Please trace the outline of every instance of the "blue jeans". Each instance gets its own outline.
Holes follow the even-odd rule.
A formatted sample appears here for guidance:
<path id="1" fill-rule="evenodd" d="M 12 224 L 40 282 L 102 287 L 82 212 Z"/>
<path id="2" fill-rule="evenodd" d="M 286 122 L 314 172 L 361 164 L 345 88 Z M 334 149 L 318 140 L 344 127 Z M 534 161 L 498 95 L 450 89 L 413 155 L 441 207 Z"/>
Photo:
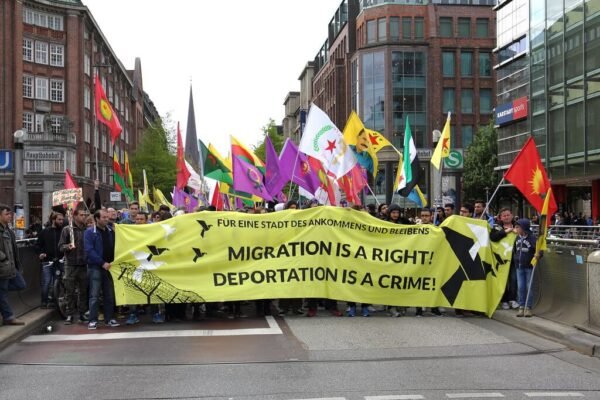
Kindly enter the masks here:
<path id="1" fill-rule="evenodd" d="M 51 293 L 53 286 L 54 281 L 57 268 L 61 271 L 64 271 L 64 264 L 61 262 L 43 262 L 42 265 L 41 293 L 41 303 L 44 304 L 50 302 Z M 56 301 L 56 299 L 53 300 Z"/>
<path id="2" fill-rule="evenodd" d="M 100 292 L 102 289 L 103 300 L 104 320 L 107 322 L 114 318 L 114 309 L 115 305 L 114 292 L 114 286 L 111 274 L 107 271 L 100 267 L 88 267 L 89 287 L 89 322 L 98 322 L 98 317 L 100 298 Z"/>
<path id="3" fill-rule="evenodd" d="M 25 288 L 26 284 L 20 272 L 18 270 L 15 277 L 11 279 L 0 279 L 0 312 L 4 321 L 8 321 L 14 319 L 14 316 L 11 308 L 8 302 L 8 292 L 10 291 L 21 290 Z"/>
<path id="4" fill-rule="evenodd" d="M 518 267 L 516 270 L 517 275 L 518 297 L 518 302 L 521 308 L 522 307 L 532 308 L 534 294 L 533 292 L 529 293 L 529 297 L 526 305 L 525 302 L 527 297 L 527 293 L 532 276 L 533 268 L 524 268 Z"/>

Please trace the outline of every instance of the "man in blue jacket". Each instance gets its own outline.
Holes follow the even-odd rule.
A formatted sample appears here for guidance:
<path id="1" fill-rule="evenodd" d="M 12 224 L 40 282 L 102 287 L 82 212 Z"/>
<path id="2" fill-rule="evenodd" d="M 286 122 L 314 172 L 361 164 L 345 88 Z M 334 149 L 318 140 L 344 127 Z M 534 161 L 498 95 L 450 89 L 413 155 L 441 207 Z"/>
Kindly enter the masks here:
<path id="1" fill-rule="evenodd" d="M 116 327 L 120 325 L 114 318 L 114 309 L 115 305 L 113 280 L 109 270 L 114 259 L 114 252 L 115 238 L 114 231 L 108 226 L 109 220 L 108 211 L 101 209 L 94 213 L 95 226 L 88 228 L 84 234 L 84 246 L 88 268 L 89 286 L 89 320 L 88 329 L 93 330 L 97 328 L 100 289 L 102 289 L 103 297 L 103 307 L 106 325 L 110 327 Z"/>
<path id="2" fill-rule="evenodd" d="M 519 309 L 517 317 L 532 317 L 531 310 L 533 302 L 533 294 L 528 292 L 533 273 L 533 269 L 532 260 L 537 257 L 536 250 L 536 238 L 530 229 L 530 221 L 525 218 L 517 220 L 515 231 L 518 235 L 514 247 L 514 254 L 513 259 L 515 260 L 517 276 L 518 296 Z"/>

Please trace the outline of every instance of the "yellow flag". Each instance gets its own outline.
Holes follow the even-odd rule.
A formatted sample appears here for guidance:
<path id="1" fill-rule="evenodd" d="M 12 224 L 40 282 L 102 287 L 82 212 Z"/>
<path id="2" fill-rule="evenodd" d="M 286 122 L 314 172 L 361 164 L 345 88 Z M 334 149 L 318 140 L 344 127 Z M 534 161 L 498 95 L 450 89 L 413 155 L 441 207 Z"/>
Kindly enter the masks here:
<path id="1" fill-rule="evenodd" d="M 171 211 L 175 210 L 176 208 L 175 206 L 168 201 L 160 189 L 156 188 L 154 188 L 154 199 L 155 203 L 154 206 L 155 210 L 158 210 L 160 205 L 164 205 L 168 206 Z"/>
<path id="2" fill-rule="evenodd" d="M 394 147 L 389 140 L 385 138 L 382 134 L 376 131 L 370 129 L 366 129 L 371 145 L 371 147 L 375 153 L 379 152 L 383 147 L 390 146 Z"/>
<path id="3" fill-rule="evenodd" d="M 435 149 L 431 159 L 431 162 L 439 171 L 440 167 L 441 159 L 449 156 L 449 153 L 451 144 L 450 129 L 451 114 L 452 113 L 448 112 L 448 116 L 439 141 Z"/>
<path id="4" fill-rule="evenodd" d="M 376 176 L 378 171 L 378 160 L 376 153 L 373 149 L 369 136 L 362 122 L 354 110 L 352 111 L 347 121 L 343 131 L 344 140 L 350 147 L 354 153 L 361 167 L 368 171 L 374 176 Z"/>
<path id="5" fill-rule="evenodd" d="M 547 191 L 542 210 L 539 223 L 538 237 L 536 243 L 536 254 L 542 251 L 547 250 L 547 244 L 546 240 L 548 223 L 549 223 L 548 214 L 549 203 L 552 196 L 552 188 L 550 187 Z M 538 261 L 536 256 L 532 261 L 532 265 L 535 267 Z"/>
<path id="6" fill-rule="evenodd" d="M 232 150 L 236 156 L 240 157 L 245 158 L 248 163 L 252 164 L 261 170 L 261 172 L 264 172 L 265 165 L 263 161 L 251 150 L 233 136 L 230 136 Z"/>

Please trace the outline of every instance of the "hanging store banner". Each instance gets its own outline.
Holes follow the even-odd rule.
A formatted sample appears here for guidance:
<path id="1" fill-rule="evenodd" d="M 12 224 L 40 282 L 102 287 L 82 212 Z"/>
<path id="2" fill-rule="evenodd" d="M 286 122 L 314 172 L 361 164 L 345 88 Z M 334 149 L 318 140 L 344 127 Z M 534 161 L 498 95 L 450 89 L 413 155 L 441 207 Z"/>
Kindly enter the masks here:
<path id="1" fill-rule="evenodd" d="M 249 214 L 233 212 L 204 212 L 182 215 L 162 222 L 145 225 L 116 225 L 116 242 L 115 259 L 110 270 L 114 279 L 117 304 L 205 302 L 284 298 L 326 298 L 375 304 L 430 307 L 439 306 L 481 311 L 491 316 L 499 303 L 505 288 L 515 237 L 514 233 L 497 243 L 489 241 L 489 227 L 486 221 L 454 216 L 447 219 L 438 227 L 431 225 L 399 225 L 377 219 L 363 212 L 335 207 L 317 207 L 304 210 L 289 210 L 266 214 Z"/>

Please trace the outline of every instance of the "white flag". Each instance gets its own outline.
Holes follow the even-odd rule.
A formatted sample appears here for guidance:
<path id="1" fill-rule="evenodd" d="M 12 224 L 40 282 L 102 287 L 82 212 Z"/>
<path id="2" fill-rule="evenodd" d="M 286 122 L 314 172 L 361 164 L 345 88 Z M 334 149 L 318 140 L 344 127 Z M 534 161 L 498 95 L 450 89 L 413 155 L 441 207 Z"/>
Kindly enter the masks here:
<path id="1" fill-rule="evenodd" d="M 190 173 L 190 176 L 186 185 L 196 190 L 197 191 L 202 191 L 202 180 L 200 176 L 193 168 L 187 160 L 185 160 L 185 163 L 187 168 Z"/>
<path id="2" fill-rule="evenodd" d="M 340 178 L 350 171 L 357 162 L 356 158 L 354 154 L 343 139 L 343 135 L 324 112 L 314 104 L 312 104 L 309 111 L 306 124 L 304 130 L 299 146 L 299 150 L 304 153 L 320 160 L 325 168 L 337 178 Z"/>

